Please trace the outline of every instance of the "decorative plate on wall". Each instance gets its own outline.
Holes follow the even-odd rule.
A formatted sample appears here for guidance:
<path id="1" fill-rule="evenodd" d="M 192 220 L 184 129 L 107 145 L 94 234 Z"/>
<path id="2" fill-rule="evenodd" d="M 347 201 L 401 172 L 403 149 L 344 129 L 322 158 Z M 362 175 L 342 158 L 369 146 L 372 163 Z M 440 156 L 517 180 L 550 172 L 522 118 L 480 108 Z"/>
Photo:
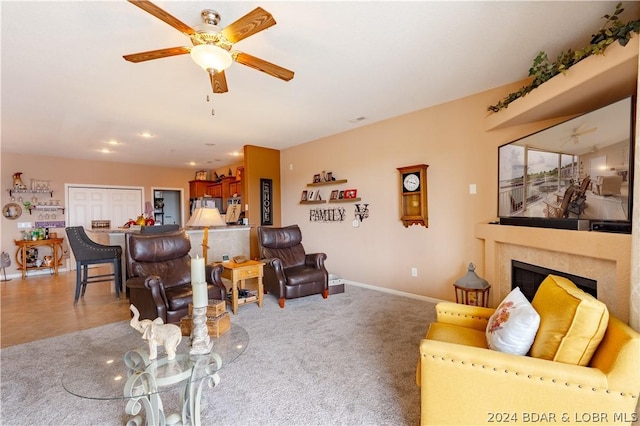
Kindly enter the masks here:
<path id="1" fill-rule="evenodd" d="M 14 220 L 20 217 L 22 213 L 22 209 L 20 205 L 16 203 L 7 203 L 3 208 L 2 212 L 3 216 L 4 217 L 11 220 Z"/>

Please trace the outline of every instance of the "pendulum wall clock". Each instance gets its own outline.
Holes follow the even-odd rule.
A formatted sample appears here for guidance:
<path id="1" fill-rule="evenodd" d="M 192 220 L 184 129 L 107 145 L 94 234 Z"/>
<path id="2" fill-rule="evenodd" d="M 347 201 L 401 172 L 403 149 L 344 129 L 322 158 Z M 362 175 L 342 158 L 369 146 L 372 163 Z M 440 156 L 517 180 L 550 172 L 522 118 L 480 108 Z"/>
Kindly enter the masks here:
<path id="1" fill-rule="evenodd" d="M 428 165 L 422 164 L 398 168 L 400 176 L 400 219 L 405 227 L 409 227 L 410 225 L 417 224 L 428 227 L 427 179 L 427 171 Z"/>

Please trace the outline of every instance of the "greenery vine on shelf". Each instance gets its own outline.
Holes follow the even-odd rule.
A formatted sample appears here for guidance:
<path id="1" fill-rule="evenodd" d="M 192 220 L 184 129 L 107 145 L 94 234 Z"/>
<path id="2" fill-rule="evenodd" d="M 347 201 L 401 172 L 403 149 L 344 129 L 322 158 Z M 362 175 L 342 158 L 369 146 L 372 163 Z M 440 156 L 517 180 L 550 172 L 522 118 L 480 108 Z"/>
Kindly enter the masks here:
<path id="1" fill-rule="evenodd" d="M 546 53 L 542 51 L 538 53 L 529 71 L 529 76 L 533 78 L 530 84 L 508 95 L 495 105 L 488 106 L 488 111 L 497 112 L 507 107 L 513 101 L 524 96 L 542 84 L 560 73 L 564 73 L 572 66 L 589 56 L 595 54 L 603 54 L 608 46 L 617 41 L 624 47 L 629 41 L 632 33 L 640 33 L 640 20 L 633 20 L 623 25 L 618 16 L 623 12 L 622 3 L 618 3 L 613 15 L 605 15 L 601 17 L 607 21 L 597 33 L 592 35 L 591 43 L 582 49 L 574 51 L 570 49 L 559 54 L 555 62 L 550 63 Z"/>

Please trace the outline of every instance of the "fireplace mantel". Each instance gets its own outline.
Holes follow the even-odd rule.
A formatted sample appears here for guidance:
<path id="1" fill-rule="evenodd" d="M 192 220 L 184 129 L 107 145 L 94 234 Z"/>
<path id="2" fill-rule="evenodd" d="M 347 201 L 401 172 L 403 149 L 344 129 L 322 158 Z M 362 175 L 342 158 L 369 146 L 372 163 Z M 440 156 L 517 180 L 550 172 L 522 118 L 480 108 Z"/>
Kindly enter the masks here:
<path id="1" fill-rule="evenodd" d="M 511 291 L 511 258 L 529 263 L 537 264 L 545 267 L 591 278 L 598 281 L 598 299 L 602 300 L 613 314 L 625 322 L 629 320 L 629 309 L 631 257 L 631 235 L 611 233 L 500 225 L 496 224 L 476 224 L 475 237 L 484 240 L 484 277 L 492 286 L 491 306 L 495 306 Z"/>

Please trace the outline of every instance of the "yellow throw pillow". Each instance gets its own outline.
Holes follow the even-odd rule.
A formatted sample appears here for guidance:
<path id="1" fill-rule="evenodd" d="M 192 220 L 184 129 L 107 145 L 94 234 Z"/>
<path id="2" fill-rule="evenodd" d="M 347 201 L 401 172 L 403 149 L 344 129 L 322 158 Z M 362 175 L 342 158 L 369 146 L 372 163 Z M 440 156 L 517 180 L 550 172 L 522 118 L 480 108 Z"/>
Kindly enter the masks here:
<path id="1" fill-rule="evenodd" d="M 606 305 L 578 288 L 568 279 L 550 274 L 541 284 L 536 293 L 532 302 L 534 308 L 540 316 L 540 325 L 529 355 L 534 357 L 583 366 L 587 365 L 603 337 L 607 327 L 609 316 Z"/>

